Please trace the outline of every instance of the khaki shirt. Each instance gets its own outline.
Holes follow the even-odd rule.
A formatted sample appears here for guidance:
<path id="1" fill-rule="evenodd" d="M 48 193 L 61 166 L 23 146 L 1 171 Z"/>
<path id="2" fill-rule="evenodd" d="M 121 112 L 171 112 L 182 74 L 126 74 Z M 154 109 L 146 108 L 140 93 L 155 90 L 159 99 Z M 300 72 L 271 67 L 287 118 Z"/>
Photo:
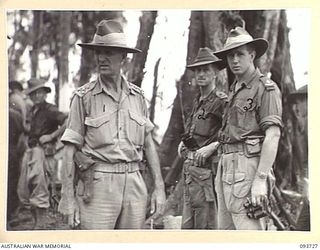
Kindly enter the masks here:
<path id="1" fill-rule="evenodd" d="M 186 133 L 190 136 L 195 139 L 200 148 L 213 142 L 218 140 L 218 131 L 220 130 L 222 122 L 222 117 L 226 99 L 227 99 L 227 95 L 225 93 L 214 90 L 204 99 L 200 99 L 200 96 L 195 99 L 192 112 L 188 118 L 186 122 Z"/>
<path id="2" fill-rule="evenodd" d="M 85 153 L 99 160 L 111 163 L 141 161 L 142 159 L 144 143 L 146 135 L 153 129 L 153 125 L 147 116 L 147 107 L 141 89 L 130 83 L 123 77 L 122 80 L 122 92 L 119 103 L 115 100 L 107 89 L 98 80 L 88 83 L 77 90 L 72 100 L 66 130 L 62 137 L 61 141 L 73 143 Z"/>
<path id="3" fill-rule="evenodd" d="M 274 125 L 282 127 L 282 110 L 281 93 L 277 85 L 267 77 L 260 73 L 259 69 L 256 69 L 249 77 L 242 82 L 235 82 L 231 85 L 231 89 L 229 95 L 224 117 L 223 116 L 222 128 L 219 135 L 219 140 L 224 143 L 234 143 L 243 141 L 247 138 L 263 138 L 265 135 L 265 130 L 272 125 Z"/>

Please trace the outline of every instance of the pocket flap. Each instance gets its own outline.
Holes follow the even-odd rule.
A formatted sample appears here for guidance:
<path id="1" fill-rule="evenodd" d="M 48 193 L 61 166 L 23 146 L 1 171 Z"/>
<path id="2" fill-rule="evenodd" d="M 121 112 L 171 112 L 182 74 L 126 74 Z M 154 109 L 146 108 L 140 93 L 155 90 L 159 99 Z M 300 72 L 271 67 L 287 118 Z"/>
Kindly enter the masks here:
<path id="1" fill-rule="evenodd" d="M 211 171 L 210 169 L 206 169 L 193 166 L 190 166 L 188 170 L 189 174 L 193 177 L 197 179 L 202 180 L 202 181 L 208 179 L 211 175 Z"/>
<path id="2" fill-rule="evenodd" d="M 103 124 L 110 121 L 110 119 L 111 115 L 109 114 L 105 114 L 105 115 L 98 117 L 94 118 L 88 117 L 85 118 L 85 125 L 86 125 L 93 127 L 97 127 L 95 128 L 99 127 Z"/>
<path id="3" fill-rule="evenodd" d="M 243 110 L 243 106 L 241 106 L 238 102 L 236 105 L 235 103 L 236 109 L 236 110 L 240 112 L 242 114 L 246 113 L 245 112 L 244 108 Z"/>
<path id="4" fill-rule="evenodd" d="M 230 185 L 232 185 L 232 183 L 235 183 L 240 182 L 245 180 L 245 173 L 244 173 L 238 172 L 240 173 L 234 173 L 236 174 L 230 173 L 226 173 L 226 174 L 222 176 L 222 181 Z"/>
<path id="5" fill-rule="evenodd" d="M 248 139 L 244 142 L 250 145 L 257 145 L 260 141 L 261 140 L 257 138 L 255 139 Z"/>
<path id="6" fill-rule="evenodd" d="M 129 112 L 130 118 L 137 122 L 140 126 L 144 125 L 146 122 L 145 118 L 140 115 L 133 112 L 129 110 Z"/>

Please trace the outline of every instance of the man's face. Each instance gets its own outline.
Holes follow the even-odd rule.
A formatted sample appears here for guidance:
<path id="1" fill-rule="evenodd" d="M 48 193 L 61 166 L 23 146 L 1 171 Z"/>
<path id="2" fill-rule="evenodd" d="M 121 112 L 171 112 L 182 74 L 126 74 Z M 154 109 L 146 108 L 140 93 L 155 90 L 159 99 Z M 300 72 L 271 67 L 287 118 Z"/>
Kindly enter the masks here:
<path id="1" fill-rule="evenodd" d="M 103 48 L 105 49 L 99 49 L 95 50 L 96 59 L 97 61 L 98 73 L 103 74 L 101 75 L 106 75 L 110 76 L 119 74 L 121 68 L 121 64 L 125 56 L 125 52 L 122 51 L 118 49 L 107 49 Z"/>
<path id="2" fill-rule="evenodd" d="M 30 98 L 34 104 L 36 104 L 44 102 L 47 96 L 47 92 L 43 89 L 39 89 L 29 94 Z"/>
<path id="3" fill-rule="evenodd" d="M 197 67 L 196 67 L 194 71 L 197 84 L 201 87 L 206 86 L 212 83 L 215 79 L 218 72 L 218 69 L 214 66 L 211 64 L 207 64 L 209 65 L 205 65 Z"/>
<path id="4" fill-rule="evenodd" d="M 251 49 L 250 49 L 245 45 L 240 47 L 239 47 L 232 50 L 227 54 L 227 61 L 230 69 L 234 75 L 239 76 L 240 76 L 246 73 L 249 68 L 253 65 L 255 56 L 255 51 Z"/>

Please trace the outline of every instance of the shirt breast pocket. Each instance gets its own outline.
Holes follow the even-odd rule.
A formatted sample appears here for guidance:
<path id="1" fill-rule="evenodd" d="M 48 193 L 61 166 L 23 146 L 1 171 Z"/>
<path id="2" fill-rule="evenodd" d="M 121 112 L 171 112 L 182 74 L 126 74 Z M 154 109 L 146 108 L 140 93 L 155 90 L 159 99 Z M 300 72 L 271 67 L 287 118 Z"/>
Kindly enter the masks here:
<path id="1" fill-rule="evenodd" d="M 114 140 L 113 140 L 110 122 L 111 116 L 111 114 L 107 114 L 97 117 L 86 117 L 85 119 L 86 131 L 86 143 L 91 147 L 95 149 L 103 147 L 107 145 L 114 144 Z"/>
<path id="2" fill-rule="evenodd" d="M 142 146 L 144 143 L 145 134 L 146 118 L 141 115 L 129 110 L 129 128 L 127 132 L 128 139 L 134 144 L 137 145 Z"/>
<path id="3" fill-rule="evenodd" d="M 253 129 L 253 127 L 256 122 L 256 113 L 255 111 L 256 107 L 256 103 L 250 98 L 249 98 L 245 101 L 243 101 L 236 103 L 235 107 L 236 117 L 237 122 L 239 126 L 240 127 L 244 129 Z"/>
<path id="4" fill-rule="evenodd" d="M 197 134 L 203 136 L 208 136 L 210 135 L 210 131 L 213 125 L 213 122 L 220 118 L 216 117 L 213 113 L 209 113 L 209 112 L 204 115 L 206 116 L 201 117 L 199 114 L 196 121 L 195 130 L 195 134 Z"/>

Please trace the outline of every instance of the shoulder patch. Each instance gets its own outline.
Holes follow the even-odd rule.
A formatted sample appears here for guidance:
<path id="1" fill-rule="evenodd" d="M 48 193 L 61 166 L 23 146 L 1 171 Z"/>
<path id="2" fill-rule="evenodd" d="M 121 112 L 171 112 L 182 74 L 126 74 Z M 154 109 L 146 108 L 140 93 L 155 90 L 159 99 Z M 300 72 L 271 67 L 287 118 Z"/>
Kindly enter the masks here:
<path id="1" fill-rule="evenodd" d="M 276 83 L 267 77 L 266 76 L 262 76 L 261 75 L 260 80 L 263 84 L 268 92 L 269 91 L 275 90 L 276 86 L 277 86 Z"/>
<path id="2" fill-rule="evenodd" d="M 134 91 L 134 92 L 139 94 L 143 96 L 144 96 L 144 93 L 142 89 L 134 84 L 129 82 L 129 85 L 132 91 Z"/>
<path id="3" fill-rule="evenodd" d="M 74 91 L 74 94 L 80 96 L 78 97 L 82 97 L 87 93 L 94 87 L 96 82 L 95 81 L 87 83 L 82 86 L 78 88 Z"/>
<path id="4" fill-rule="evenodd" d="M 220 91 L 216 91 L 216 96 L 220 98 L 221 99 L 227 99 L 228 95 L 227 97 L 227 93 L 226 95 L 225 93 Z"/>

